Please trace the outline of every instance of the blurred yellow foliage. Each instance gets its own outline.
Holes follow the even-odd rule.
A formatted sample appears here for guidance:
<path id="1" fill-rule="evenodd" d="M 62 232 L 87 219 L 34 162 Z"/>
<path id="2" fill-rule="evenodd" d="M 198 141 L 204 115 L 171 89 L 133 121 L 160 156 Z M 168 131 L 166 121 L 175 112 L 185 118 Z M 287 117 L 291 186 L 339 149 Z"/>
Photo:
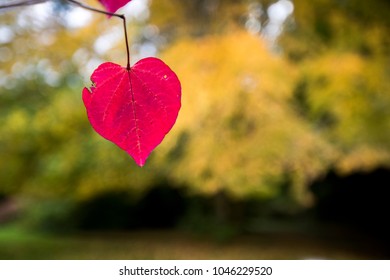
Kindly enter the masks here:
<path id="1" fill-rule="evenodd" d="M 20 26 L 16 10 L 0 16 L 0 26 L 14 37 L 0 46 L 0 186 L 0 194 L 21 192 L 44 196 L 70 196 L 77 199 L 84 199 L 109 190 L 131 190 L 135 197 L 160 181 L 187 185 L 193 193 L 214 194 L 223 190 L 237 197 L 254 195 L 269 198 L 280 195 L 282 186 L 288 185 L 291 197 L 303 205 L 311 203 L 308 187 L 310 183 L 332 169 L 344 174 L 390 165 L 390 56 L 389 17 L 385 16 L 387 1 L 351 1 L 307 0 L 293 1 L 294 13 L 280 28 L 281 35 L 271 43 L 262 32 L 270 21 L 267 7 L 277 1 L 261 1 L 257 16 L 259 31 L 254 36 L 245 26 L 256 1 L 199 1 L 161 0 L 150 2 L 150 17 L 147 22 L 129 23 L 131 45 L 150 45 L 164 50 L 159 55 L 176 72 L 182 83 L 182 107 L 176 124 L 142 169 L 136 167 L 125 153 L 93 132 L 87 120 L 81 98 L 83 84 L 89 85 L 89 75 L 79 74 L 103 60 L 111 60 L 123 65 L 126 57 L 123 41 L 109 42 L 109 50 L 99 53 L 94 45 L 98 39 L 122 29 L 120 20 L 107 20 L 101 15 L 94 15 L 88 25 L 68 30 L 52 14 L 53 24 Z M 98 6 L 97 2 L 90 0 L 90 4 Z"/>
<path id="2" fill-rule="evenodd" d="M 168 153 L 181 145 L 185 145 L 183 154 L 178 158 L 172 159 L 175 168 L 171 176 L 193 186 L 196 191 L 211 193 L 227 190 L 237 196 L 254 195 L 271 196 L 278 191 L 278 187 L 287 175 L 297 189 L 303 189 L 314 178 L 325 171 L 334 155 L 332 148 L 311 130 L 309 126 L 296 115 L 289 105 L 292 94 L 292 88 L 297 78 L 297 71 L 281 57 L 271 53 L 263 40 L 244 31 L 238 31 L 222 36 L 210 36 L 199 39 L 188 39 L 179 41 L 165 52 L 163 56 L 181 78 L 183 90 L 183 105 L 176 125 L 159 151 L 161 155 L 163 148 Z M 298 191 L 301 200 L 305 199 L 305 191 Z"/>

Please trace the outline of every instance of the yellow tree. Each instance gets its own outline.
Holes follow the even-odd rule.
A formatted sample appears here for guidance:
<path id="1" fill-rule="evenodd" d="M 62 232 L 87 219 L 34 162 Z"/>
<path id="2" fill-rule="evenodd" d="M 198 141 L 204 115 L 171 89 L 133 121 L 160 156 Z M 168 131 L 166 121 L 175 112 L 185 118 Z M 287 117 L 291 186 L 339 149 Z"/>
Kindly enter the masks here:
<path id="1" fill-rule="evenodd" d="M 97 41 L 107 41 L 121 23 L 95 16 L 81 28 L 63 28 L 60 23 L 42 26 L 40 18 L 30 19 L 40 24 L 21 25 L 16 11 L 0 17 L 3 33 L 11 34 L 0 46 L 1 74 L 1 120 L 5 125 L 0 126 L 1 156 L 7 159 L 0 163 L 2 186 L 20 185 L 25 190 L 34 190 L 49 193 L 55 183 L 62 192 L 82 197 L 90 196 L 100 191 L 118 188 L 142 191 L 164 177 L 188 185 L 193 192 L 209 194 L 225 191 L 239 197 L 253 195 L 270 198 L 279 195 L 281 186 L 286 183 L 292 186 L 290 196 L 303 205 L 311 204 L 307 187 L 311 181 L 333 168 L 346 172 L 389 164 L 389 38 L 389 19 L 383 15 L 389 5 L 384 1 L 351 1 L 341 3 L 329 0 L 271 1 L 161 0 L 150 2 L 150 18 L 144 22 L 132 22 L 130 30 L 140 35 L 132 40 L 133 50 L 162 49 L 160 56 L 177 72 L 183 87 L 183 106 L 176 125 L 142 170 L 136 168 L 124 153 L 92 132 L 88 124 L 79 94 L 84 79 L 86 85 L 91 71 L 101 60 L 126 61 L 122 39 L 106 48 L 96 48 Z M 28 168 L 33 163 L 39 169 Z"/>
<path id="2" fill-rule="evenodd" d="M 388 9 L 388 4 L 380 1 L 368 4 L 363 1 L 354 1 L 345 5 L 328 0 L 294 2 L 294 15 L 278 28 L 286 29 L 280 38 L 273 36 L 271 43 L 267 37 L 267 21 L 273 21 L 270 17 L 282 8 L 291 10 L 291 1 L 273 1 L 195 2 L 160 1 L 152 4 L 152 11 L 157 15 L 150 20 L 160 26 L 162 32 L 166 32 L 174 42 L 164 53 L 164 57 L 178 73 L 183 82 L 183 108 L 169 145 L 164 146 L 169 160 L 175 168 L 169 167 L 170 176 L 193 186 L 196 191 L 211 193 L 224 190 L 240 195 L 256 194 L 268 196 L 277 195 L 281 184 L 287 176 L 293 187 L 292 194 L 299 202 L 308 203 L 308 186 L 313 179 L 318 177 L 331 168 L 344 172 L 370 169 L 389 164 L 390 123 L 389 116 L 389 56 L 388 41 L 389 23 L 382 13 Z M 259 4 L 257 36 L 248 35 L 254 32 L 247 23 L 255 3 Z M 158 11 L 172 9 L 176 4 L 183 13 L 158 13 Z"/>
<path id="3" fill-rule="evenodd" d="M 301 74 L 295 90 L 294 101 L 301 115 L 337 150 L 339 155 L 334 167 L 337 171 L 345 174 L 357 171 L 368 171 L 380 166 L 390 166 L 390 116 L 388 112 L 390 108 L 390 67 L 390 40 L 388 35 L 390 31 L 390 21 L 386 15 L 390 8 L 389 2 L 383 1 L 373 1 L 369 2 L 357 0 L 343 3 L 334 1 L 319 0 L 317 1 L 295 1 L 295 28 L 285 34 L 281 42 L 287 55 L 300 70 Z"/>

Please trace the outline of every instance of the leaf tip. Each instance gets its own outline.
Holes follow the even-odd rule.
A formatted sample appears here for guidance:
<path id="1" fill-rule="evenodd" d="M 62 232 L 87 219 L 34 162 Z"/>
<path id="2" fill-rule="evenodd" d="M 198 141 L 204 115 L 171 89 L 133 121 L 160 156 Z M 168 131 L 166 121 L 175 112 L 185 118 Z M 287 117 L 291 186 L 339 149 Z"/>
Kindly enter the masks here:
<path id="1" fill-rule="evenodd" d="M 142 168 L 145 164 L 146 159 L 135 159 L 136 164 L 140 167 Z"/>

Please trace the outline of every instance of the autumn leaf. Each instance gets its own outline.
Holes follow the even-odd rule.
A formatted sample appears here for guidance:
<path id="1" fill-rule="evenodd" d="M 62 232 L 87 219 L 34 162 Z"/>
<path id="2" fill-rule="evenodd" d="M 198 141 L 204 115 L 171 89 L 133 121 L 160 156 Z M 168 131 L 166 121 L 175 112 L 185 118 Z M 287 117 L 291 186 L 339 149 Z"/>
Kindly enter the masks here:
<path id="1" fill-rule="evenodd" d="M 113 13 L 114 13 L 120 8 L 127 4 L 127 3 L 131 1 L 132 0 L 98 0 L 105 8 L 108 12 Z"/>
<path id="2" fill-rule="evenodd" d="M 181 106 L 181 86 L 178 77 L 164 62 L 156 58 L 146 58 L 141 60 L 129 69 L 110 62 L 103 63 L 95 70 L 91 77 L 93 85 L 90 89 L 84 88 L 82 96 L 89 120 L 95 131 L 105 138 L 111 141 L 127 152 L 139 166 L 143 166 L 148 156 L 155 147 L 160 144 L 166 134 L 170 131 L 176 120 Z"/>

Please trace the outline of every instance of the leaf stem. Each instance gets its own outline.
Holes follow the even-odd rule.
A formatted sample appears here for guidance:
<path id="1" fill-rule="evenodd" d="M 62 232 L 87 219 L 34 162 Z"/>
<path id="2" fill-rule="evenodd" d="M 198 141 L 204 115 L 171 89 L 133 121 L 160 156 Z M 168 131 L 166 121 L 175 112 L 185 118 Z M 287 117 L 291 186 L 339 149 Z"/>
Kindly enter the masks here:
<path id="1" fill-rule="evenodd" d="M 126 23 L 126 18 L 124 14 L 118 14 L 109 12 L 91 7 L 77 1 L 73 0 L 66 0 L 69 2 L 80 7 L 90 11 L 100 13 L 105 15 L 117 17 L 123 20 L 123 24 L 125 39 L 127 56 L 127 70 L 130 70 L 130 53 L 128 39 Z"/>

